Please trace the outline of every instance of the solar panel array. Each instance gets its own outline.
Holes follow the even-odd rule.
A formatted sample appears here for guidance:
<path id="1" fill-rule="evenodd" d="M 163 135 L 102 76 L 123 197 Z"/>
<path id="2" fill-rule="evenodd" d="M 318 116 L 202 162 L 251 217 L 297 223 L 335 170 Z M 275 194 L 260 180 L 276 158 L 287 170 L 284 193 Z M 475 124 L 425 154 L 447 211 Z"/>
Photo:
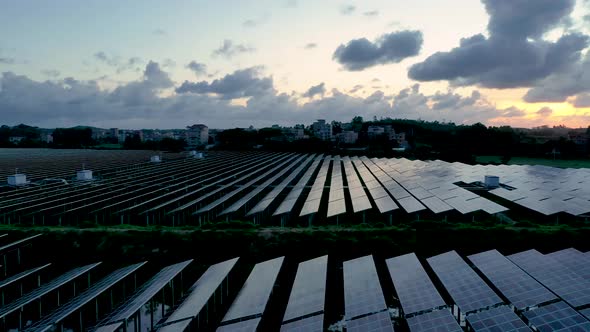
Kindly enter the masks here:
<path id="1" fill-rule="evenodd" d="M 496 305 L 503 302 L 494 292 L 467 264 L 454 250 L 446 253 L 431 257 L 427 259 L 429 264 L 437 276 L 441 281 L 452 298 L 461 311 L 466 314 L 473 311 Z"/>
<path id="2" fill-rule="evenodd" d="M 557 302 L 524 313 L 530 324 L 532 326 L 541 332 L 562 331 L 590 331 L 590 321 L 578 313 L 564 302 Z"/>
<path id="3" fill-rule="evenodd" d="M 507 332 L 528 332 L 532 330 L 511 310 L 506 306 L 502 306 L 471 314 L 465 318 L 474 331 L 475 332 L 494 332 L 498 331 Z"/>
<path id="4" fill-rule="evenodd" d="M 225 315 L 222 320 L 220 330 L 227 331 L 231 330 L 231 325 L 238 324 L 242 325 L 246 321 L 250 321 L 261 317 L 265 309 L 274 286 L 276 279 L 284 261 L 284 256 L 256 264 L 242 288 Z"/>
<path id="5" fill-rule="evenodd" d="M 572 306 L 577 308 L 578 307 L 590 304 L 590 281 L 583 278 L 553 258 L 542 254 L 535 250 L 530 250 L 508 256 L 508 258 L 541 283 L 546 287 Z"/>
<path id="6" fill-rule="evenodd" d="M 437 310 L 420 315 L 406 318 L 410 331 L 411 332 L 436 332 L 440 331 L 453 332 L 462 332 L 462 329 L 449 309 L 440 309 L 442 310 Z"/>
<path id="7" fill-rule="evenodd" d="M 323 256 L 300 263 L 297 272 L 283 319 L 284 323 L 306 316 L 322 314 L 324 311 L 328 256 Z"/>
<path id="8" fill-rule="evenodd" d="M 469 256 L 468 258 L 493 284 L 517 309 L 522 310 L 544 303 L 556 300 L 557 296 L 551 292 L 529 275 L 496 250 L 492 250 Z"/>
<path id="9" fill-rule="evenodd" d="M 387 266 L 392 279 L 404 313 L 406 315 L 441 307 L 446 305 L 442 298 L 414 253 L 411 253 L 386 260 Z"/>
<path id="10" fill-rule="evenodd" d="M 566 331 L 590 331 L 590 303 L 583 304 L 584 285 L 588 280 L 581 276 L 585 270 L 586 253 L 570 248 L 543 255 L 533 249 L 505 257 L 495 249 L 467 256 L 474 266 L 470 267 L 454 250 L 426 259 L 434 274 L 427 272 L 416 255 L 412 253 L 384 260 L 397 295 L 401 306 L 401 320 L 396 320 L 396 324 L 406 324 L 410 332 L 462 331 L 459 322 L 466 322 L 469 330 L 476 331 Z M 254 331 L 259 328 L 270 329 L 271 322 L 278 325 L 276 316 L 283 308 L 280 304 L 268 311 L 266 306 L 274 300 L 283 299 L 283 295 L 272 296 L 273 287 L 286 287 L 283 279 L 278 279 L 285 257 L 275 259 L 256 264 L 245 281 L 238 280 L 241 291 L 232 299 L 227 291 L 216 292 L 224 286 L 230 272 L 237 263 L 238 258 L 211 265 L 173 306 L 155 328 L 159 331 L 187 331 L 195 321 L 203 322 L 197 318 L 205 308 L 218 301 L 232 304 L 221 319 L 205 320 L 206 328 L 221 331 Z M 343 324 L 347 331 L 394 331 L 393 317 L 395 308 L 388 308 L 373 256 L 369 255 L 343 262 L 344 318 Z M 326 306 L 338 305 L 325 295 L 328 277 L 328 255 L 299 263 L 280 327 L 280 331 L 323 331 L 325 326 L 336 322 L 324 322 Z M 82 309 L 143 266 L 144 262 L 113 271 L 91 283 L 89 278 L 88 288 L 66 299 L 51 312 L 34 317 L 24 330 L 29 331 L 48 331 L 57 328 L 77 311 L 83 318 Z M 149 301 L 184 270 L 191 260 L 164 267 L 98 323 L 93 330 L 101 332 L 115 331 L 128 324 L 128 320 L 136 319 Z M 53 299 L 49 294 L 95 269 L 101 263 L 96 263 L 70 270 L 24 294 L 0 308 L 0 317 L 10 321 L 18 311 L 23 315 L 31 315 L 25 308 L 45 298 Z M 16 273 L 0 282 L 0 286 L 6 288 L 12 287 L 28 275 L 43 272 L 48 268 L 44 266 Z M 453 304 L 445 302 L 439 291 L 449 294 Z M 505 303 L 497 296 L 488 284 L 505 296 Z M 265 323 L 263 315 L 274 316 Z"/>
<path id="11" fill-rule="evenodd" d="M 273 216 L 281 216 L 281 221 L 302 216 L 312 216 L 321 212 L 326 218 L 373 210 L 383 214 L 398 210 L 411 214 L 427 212 L 434 214 L 443 214 L 454 211 L 464 215 L 479 212 L 494 214 L 506 211 L 507 207 L 456 185 L 460 183 L 480 185 L 485 175 L 493 174 L 500 177 L 502 187 L 489 191 L 498 198 L 544 215 L 563 213 L 575 216 L 590 215 L 590 171 L 583 169 L 562 169 L 540 166 L 488 166 L 430 161 L 358 157 L 322 156 L 295 153 L 210 151 L 204 159 L 194 159 L 176 155 L 160 163 L 138 163 L 134 152 L 130 152 L 129 164 L 125 164 L 120 154 L 95 153 L 104 158 L 113 157 L 113 162 L 103 161 L 95 170 L 100 176 L 90 183 L 44 183 L 37 181 L 25 191 L 0 188 L 0 221 L 7 223 L 15 219 L 52 224 L 92 220 L 105 223 L 120 222 L 177 224 L 217 220 L 223 218 L 251 216 L 258 221 Z M 60 165 L 47 164 L 45 169 L 37 167 L 29 169 L 32 180 L 63 175 L 64 170 Z M 66 152 L 54 151 L 56 155 L 75 160 L 88 157 L 89 152 L 80 151 Z M 35 162 L 36 156 L 27 156 L 19 161 L 25 170 L 27 162 Z M 324 186 L 328 186 L 327 207 L 321 206 Z M 0 157 L 0 173 L 9 171 L 4 166 Z M 327 179 L 329 169 L 332 175 Z M 309 187 L 309 193 L 302 197 Z"/>

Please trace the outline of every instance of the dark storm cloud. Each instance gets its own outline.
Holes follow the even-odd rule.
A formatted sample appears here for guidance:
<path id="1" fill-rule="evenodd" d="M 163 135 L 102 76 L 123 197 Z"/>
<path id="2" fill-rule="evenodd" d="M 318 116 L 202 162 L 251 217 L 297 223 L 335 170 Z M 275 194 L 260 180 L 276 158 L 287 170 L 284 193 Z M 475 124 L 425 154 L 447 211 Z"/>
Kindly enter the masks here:
<path id="1" fill-rule="evenodd" d="M 226 39 L 221 46 L 217 49 L 213 51 L 213 56 L 222 56 L 227 58 L 231 58 L 239 54 L 256 52 L 254 47 L 243 44 L 235 44 L 232 40 Z"/>
<path id="2" fill-rule="evenodd" d="M 423 41 L 422 33 L 419 31 L 412 31 L 406 30 L 383 35 L 373 42 L 365 38 L 351 40 L 346 45 L 342 44 L 336 50 L 333 55 L 333 59 L 342 65 L 346 70 L 353 71 L 360 71 L 380 64 L 397 63 L 405 59 L 419 54 Z"/>
<path id="3" fill-rule="evenodd" d="M 325 83 L 323 82 L 315 86 L 310 87 L 303 95 L 303 97 L 310 98 L 312 98 L 317 95 L 323 97 L 326 92 Z"/>
<path id="4" fill-rule="evenodd" d="M 438 52 L 428 57 L 425 61 L 412 65 L 408 73 L 409 78 L 420 81 L 432 81 L 447 80 L 456 85 L 477 85 L 490 88 L 504 88 L 529 87 L 552 74 L 562 70 L 572 63 L 579 61 L 581 57 L 581 51 L 587 47 L 589 42 L 588 36 L 578 33 L 564 34 L 555 43 L 541 39 L 542 34 L 563 23 L 573 9 L 576 0 L 483 0 L 486 10 L 490 16 L 488 24 L 489 37 L 487 38 L 480 34 L 461 39 L 459 46 L 448 52 Z"/>
<path id="5" fill-rule="evenodd" d="M 186 65 L 186 69 L 187 68 L 194 72 L 197 76 L 201 75 L 205 75 L 207 72 L 207 67 L 205 64 L 194 61 L 191 61 L 190 63 Z"/>
<path id="6" fill-rule="evenodd" d="M 206 81 L 196 82 L 196 83 L 185 81 L 181 86 L 176 89 L 176 92 L 182 94 L 186 93 L 205 94 L 214 94 L 219 96 L 224 99 L 231 99 L 256 96 L 274 92 L 273 81 L 271 77 L 259 77 L 259 68 L 253 67 L 241 70 L 238 70 L 219 79 L 214 80 L 210 83 Z"/>
<path id="7" fill-rule="evenodd" d="M 590 93 L 583 93 L 576 96 L 573 102 L 573 104 L 575 107 L 584 108 L 590 108 Z"/>

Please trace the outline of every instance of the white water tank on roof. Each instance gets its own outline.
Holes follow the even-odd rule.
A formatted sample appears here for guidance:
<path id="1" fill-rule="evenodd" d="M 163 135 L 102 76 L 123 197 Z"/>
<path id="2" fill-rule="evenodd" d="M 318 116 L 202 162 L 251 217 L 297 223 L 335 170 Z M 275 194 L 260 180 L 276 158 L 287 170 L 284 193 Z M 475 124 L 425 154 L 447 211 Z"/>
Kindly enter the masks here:
<path id="1" fill-rule="evenodd" d="M 498 188 L 500 183 L 499 178 L 500 177 L 496 176 L 486 175 L 484 179 L 484 183 L 487 188 Z"/>
<path id="2" fill-rule="evenodd" d="M 7 181 L 9 185 L 14 186 L 20 186 L 25 185 L 27 184 L 26 175 L 24 174 L 15 174 L 7 177 Z"/>
<path id="3" fill-rule="evenodd" d="M 93 175 L 91 170 L 82 170 L 77 172 L 77 180 L 80 181 L 90 181 L 93 179 Z"/>
<path id="4" fill-rule="evenodd" d="M 160 156 L 158 155 L 153 155 L 155 156 L 151 156 L 150 161 L 154 163 L 158 163 L 161 162 Z"/>

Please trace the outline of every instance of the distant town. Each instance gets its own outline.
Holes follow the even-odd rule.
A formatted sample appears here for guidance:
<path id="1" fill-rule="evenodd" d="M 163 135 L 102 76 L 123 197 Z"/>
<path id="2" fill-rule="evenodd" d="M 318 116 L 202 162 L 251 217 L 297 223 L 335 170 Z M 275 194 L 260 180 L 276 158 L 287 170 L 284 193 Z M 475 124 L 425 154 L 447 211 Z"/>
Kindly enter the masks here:
<path id="1" fill-rule="evenodd" d="M 496 127 L 487 127 L 482 124 L 462 125 L 414 120 L 385 119 L 366 121 L 358 115 L 349 122 L 330 121 L 321 119 L 309 124 L 298 124 L 291 127 L 274 126 L 263 128 L 210 129 L 206 124 L 192 124 L 183 129 L 147 129 L 137 130 L 114 128 L 101 128 L 81 126 L 70 128 L 56 128 L 50 129 L 34 127 L 23 124 L 11 127 L 5 125 L 0 128 L 0 148 L 21 147 L 120 149 L 172 151 L 218 149 L 228 150 L 259 149 L 309 152 L 361 152 L 365 154 L 388 156 L 402 154 L 407 157 L 438 159 L 450 161 L 474 162 L 477 156 L 498 156 L 500 162 L 516 156 L 539 157 L 554 159 L 574 159 L 587 158 L 590 150 L 589 143 L 590 128 L 568 128 L 564 126 L 526 128 Z"/>

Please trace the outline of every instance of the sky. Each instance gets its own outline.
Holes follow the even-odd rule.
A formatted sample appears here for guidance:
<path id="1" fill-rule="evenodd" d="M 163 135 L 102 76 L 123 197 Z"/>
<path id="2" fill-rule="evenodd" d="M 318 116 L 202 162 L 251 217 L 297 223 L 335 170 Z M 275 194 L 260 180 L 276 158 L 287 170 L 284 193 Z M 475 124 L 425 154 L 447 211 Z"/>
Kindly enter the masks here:
<path id="1" fill-rule="evenodd" d="M 181 128 L 194 123 L 203 123 L 212 128 L 308 124 L 319 118 L 349 122 L 356 114 L 368 119 L 391 117 L 466 124 L 480 122 L 490 126 L 534 127 L 542 125 L 590 126 L 590 0 L 454 0 L 450 2 L 435 0 L 372 0 L 354 1 L 270 0 L 168 1 L 140 0 L 118 1 L 110 0 L 4 1 L 0 15 L 0 124 L 15 125 L 21 123 L 43 127 L 64 127 L 80 125 L 137 129 L 144 128 Z"/>

